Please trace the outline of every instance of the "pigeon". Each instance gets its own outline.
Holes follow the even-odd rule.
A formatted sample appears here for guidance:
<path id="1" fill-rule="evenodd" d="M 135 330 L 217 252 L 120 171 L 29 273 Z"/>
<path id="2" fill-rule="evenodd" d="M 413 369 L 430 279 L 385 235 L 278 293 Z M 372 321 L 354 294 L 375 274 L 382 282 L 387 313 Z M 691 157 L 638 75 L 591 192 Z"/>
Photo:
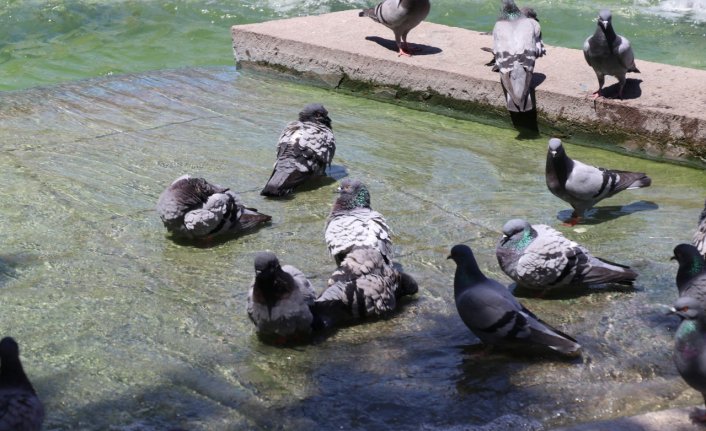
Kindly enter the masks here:
<path id="1" fill-rule="evenodd" d="M 706 402 L 706 312 L 700 302 L 694 298 L 681 296 L 674 304 L 671 310 L 671 314 L 676 314 L 683 319 L 675 334 L 675 347 L 673 358 L 677 369 L 681 376 L 688 385 L 700 392 Z M 697 409 L 689 416 L 694 420 L 700 422 L 706 422 L 706 411 L 702 409 Z"/>
<path id="2" fill-rule="evenodd" d="M 566 223 L 573 226 L 579 222 L 584 213 L 601 200 L 612 196 L 621 191 L 651 186 L 651 180 L 646 174 L 642 173 L 613 170 L 591 166 L 570 158 L 566 153 L 560 139 L 553 138 L 549 140 L 545 174 L 547 185 L 552 194 L 569 203 L 574 210 L 571 218 Z"/>
<path id="3" fill-rule="evenodd" d="M 44 419 L 44 408 L 27 376 L 24 371 L 19 356 L 19 347 L 16 341 L 10 337 L 5 337 L 0 342 L 0 431 L 33 431 L 40 430 Z"/>
<path id="4" fill-rule="evenodd" d="M 159 197 L 156 209 L 165 227 L 173 236 L 188 239 L 210 239 L 228 233 L 235 233 L 247 230 L 270 221 L 271 216 L 260 213 L 255 209 L 245 207 L 237 194 L 229 189 L 210 183 L 202 178 L 193 178 L 188 175 L 184 175 L 173 182 Z"/>
<path id="5" fill-rule="evenodd" d="M 407 34 L 424 20 L 430 11 L 430 5 L 429 0 L 384 0 L 373 8 L 365 9 L 359 13 L 359 17 L 369 17 L 393 30 L 397 46 L 399 50 L 398 56 L 412 56 L 411 49 L 407 42 Z"/>
<path id="6" fill-rule="evenodd" d="M 304 339 L 311 333 L 314 322 L 314 317 L 310 309 L 316 297 L 314 289 L 304 274 L 298 269 L 290 265 L 281 266 L 279 261 L 275 254 L 268 252 L 259 252 L 254 259 L 255 277 L 248 294 L 247 307 L 248 316 L 256 327 L 256 331 L 261 338 L 270 339 L 281 342 Z"/>
<path id="7" fill-rule="evenodd" d="M 279 197 L 291 194 L 295 188 L 311 177 L 325 175 L 326 168 L 330 166 L 336 149 L 335 140 L 328 112 L 323 105 L 316 103 L 307 105 L 299 114 L 299 120 L 288 124 L 283 131 L 279 139 L 277 147 L 277 159 L 272 173 L 267 183 L 260 193 L 264 196 Z"/>
<path id="8" fill-rule="evenodd" d="M 348 178 L 343 180 L 337 190 L 339 196 L 336 200 L 327 221 L 325 231 L 325 239 L 329 252 L 334 258 L 338 266 L 346 255 L 354 246 L 369 246 L 379 249 L 387 263 L 391 263 L 393 256 L 393 247 L 389 228 L 383 216 L 378 212 L 371 209 L 369 192 L 366 186 L 358 180 Z"/>
<path id="9" fill-rule="evenodd" d="M 559 232 L 546 225 L 540 224 L 530 225 L 526 220 L 514 219 L 507 222 L 503 228 L 503 234 L 496 247 L 496 256 L 502 270 L 520 286 L 532 289 L 546 290 L 567 287 L 588 287 L 601 284 L 613 283 L 631 286 L 638 274 L 627 266 L 614 263 L 592 256 L 587 249 L 575 242 L 567 239 Z"/>
<path id="10" fill-rule="evenodd" d="M 536 59 L 546 53 L 541 37 L 541 29 L 534 10 L 528 9 L 524 12 L 517 7 L 513 0 L 503 0 L 503 7 L 501 15 L 493 28 L 493 52 L 496 66 L 492 69 L 500 72 L 500 80 L 506 99 L 507 109 L 512 112 L 524 112 L 531 111 L 534 107 L 530 95 L 530 88 Z"/>
<path id="11" fill-rule="evenodd" d="M 581 347 L 575 339 L 550 326 L 541 320 L 521 304 L 504 285 L 493 279 L 487 278 L 479 268 L 471 248 L 462 244 L 453 247 L 448 258 L 454 260 L 457 266 L 454 279 L 454 294 L 457 310 L 464 323 L 483 343 L 492 346 L 516 347 L 531 345 L 545 347 L 564 355 L 572 357 L 580 355 Z"/>
<path id="12" fill-rule="evenodd" d="M 388 317 L 396 308 L 397 302 L 402 296 L 415 294 L 418 290 L 418 286 L 415 280 L 407 274 L 399 272 L 389 263 L 378 249 L 368 246 L 355 246 L 347 254 L 329 280 L 328 286 L 316 300 L 314 306 L 315 314 L 320 317 L 325 327 L 330 327 L 367 318 L 381 318 Z"/>
<path id="13" fill-rule="evenodd" d="M 679 265 L 676 277 L 676 284 L 680 296 L 690 296 L 700 301 L 704 309 L 706 309 L 706 262 L 696 247 L 690 244 L 679 244 L 674 248 L 672 260 L 676 260 Z"/>
<path id="14" fill-rule="evenodd" d="M 701 255 L 706 257 L 706 203 L 705 207 L 702 211 L 699 217 L 699 224 L 697 230 L 694 234 L 692 242 L 697 248 L 701 254 Z"/>
<path id="15" fill-rule="evenodd" d="M 597 27 L 593 35 L 588 37 L 583 46 L 584 56 L 587 62 L 594 70 L 598 79 L 599 87 L 593 94 L 594 98 L 600 97 L 604 83 L 605 74 L 616 77 L 619 82 L 618 96 L 622 99 L 627 72 L 640 73 L 635 64 L 633 51 L 627 38 L 617 35 L 612 25 L 612 15 L 610 10 L 602 9 L 599 13 L 597 21 Z"/>

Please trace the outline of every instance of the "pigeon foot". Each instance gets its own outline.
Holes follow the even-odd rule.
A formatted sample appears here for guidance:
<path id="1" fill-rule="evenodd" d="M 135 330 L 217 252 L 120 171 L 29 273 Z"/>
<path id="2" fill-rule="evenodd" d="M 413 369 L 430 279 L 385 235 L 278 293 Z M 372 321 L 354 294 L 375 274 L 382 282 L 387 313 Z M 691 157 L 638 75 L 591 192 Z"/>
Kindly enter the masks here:
<path id="1" fill-rule="evenodd" d="M 402 56 L 409 57 L 413 56 L 412 55 L 412 53 L 408 50 L 402 47 L 399 48 L 398 57 Z"/>
<path id="2" fill-rule="evenodd" d="M 706 410 L 699 408 L 697 408 L 690 412 L 689 417 L 692 421 L 700 423 L 706 423 Z"/>
<path id="3" fill-rule="evenodd" d="M 593 100 L 595 100 L 601 97 L 600 89 L 592 93 L 591 98 Z"/>
<path id="4" fill-rule="evenodd" d="M 562 223 L 563 226 L 572 227 L 576 226 L 580 221 L 581 218 L 578 216 L 572 216 L 571 218 Z"/>

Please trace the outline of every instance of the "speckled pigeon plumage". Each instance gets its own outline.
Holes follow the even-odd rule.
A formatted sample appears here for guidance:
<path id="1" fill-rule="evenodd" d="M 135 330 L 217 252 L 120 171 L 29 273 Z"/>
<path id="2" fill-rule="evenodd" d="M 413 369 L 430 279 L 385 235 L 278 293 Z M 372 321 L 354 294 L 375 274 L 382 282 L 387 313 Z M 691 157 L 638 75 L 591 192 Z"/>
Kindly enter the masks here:
<path id="1" fill-rule="evenodd" d="M 399 297 L 406 295 L 411 295 L 417 292 L 418 288 L 416 281 L 407 274 L 401 273 L 388 263 L 377 248 L 364 246 L 356 246 L 351 249 L 331 276 L 326 290 L 316 299 L 314 307 L 315 312 L 327 327 L 350 322 L 361 319 L 386 317 L 395 310 Z"/>
<path id="2" fill-rule="evenodd" d="M 311 177 L 325 175 L 326 168 L 330 166 L 336 149 L 335 140 L 328 112 L 322 104 L 308 104 L 299 114 L 299 120 L 288 124 L 283 131 L 279 139 L 277 147 L 277 157 L 272 174 L 260 195 L 275 197 L 285 196 L 293 192 L 295 188 Z"/>
<path id="3" fill-rule="evenodd" d="M 325 238 L 329 252 L 334 258 L 337 264 L 341 262 L 347 253 L 355 246 L 369 246 L 378 249 L 389 264 L 393 260 L 393 247 L 389 228 L 383 216 L 378 212 L 371 209 L 369 192 L 366 186 L 358 180 L 346 178 L 342 181 L 338 190 L 339 195 L 335 202 L 328 218 L 325 230 Z"/>
<path id="4" fill-rule="evenodd" d="M 706 203 L 705 207 L 700 214 L 698 228 L 694 234 L 692 242 L 699 251 L 701 255 L 706 257 Z"/>
<path id="5" fill-rule="evenodd" d="M 586 248 L 564 237 L 561 233 L 546 225 L 540 224 L 530 225 L 526 220 L 514 219 L 507 222 L 503 228 L 503 235 L 496 246 L 496 255 L 502 270 L 520 286 L 531 289 L 546 290 L 567 287 L 589 286 L 610 283 L 632 285 L 638 274 L 627 266 L 614 263 L 592 256 Z"/>
<path id="6" fill-rule="evenodd" d="M 461 318 L 468 328 L 485 344 L 502 346 L 536 345 L 545 347 L 567 356 L 578 356 L 582 347 L 571 337 L 548 325 L 519 303 L 509 290 L 496 280 L 487 278 L 479 268 L 471 249 L 465 245 L 456 245 L 451 250 L 450 258 L 456 262 L 457 266 L 454 279 L 454 292 L 456 307 Z"/>
<path id="7" fill-rule="evenodd" d="M 495 66 L 493 70 L 499 71 L 501 84 L 506 97 L 507 109 L 514 112 L 525 112 L 534 109 L 530 93 L 532 78 L 536 59 L 546 53 L 541 37 L 541 29 L 534 10 L 527 8 L 524 12 L 515 5 L 514 0 L 503 0 L 503 10 L 493 29 L 493 51 L 495 59 Z M 529 17 L 531 13 L 535 18 Z"/>
<path id="8" fill-rule="evenodd" d="M 275 254 L 268 252 L 259 252 L 254 259 L 255 277 L 249 291 L 247 305 L 247 314 L 256 327 L 256 331 L 260 337 L 287 340 L 291 338 L 304 337 L 311 333 L 314 317 L 310 309 L 316 297 L 314 289 L 304 274 L 298 269 L 290 265 L 281 266 L 279 261 Z"/>
<path id="9" fill-rule="evenodd" d="M 164 225 L 173 236 L 189 239 L 202 239 L 211 238 L 228 233 L 235 233 L 253 228 L 259 225 L 270 221 L 272 217 L 260 213 L 255 209 L 245 207 L 237 194 L 229 189 L 210 183 L 202 178 L 193 178 L 188 175 L 184 175 L 176 180 L 160 195 L 156 209 Z"/>
<path id="10" fill-rule="evenodd" d="M 546 163 L 545 177 L 547 185 L 552 194 L 569 203 L 574 210 L 571 219 L 566 223 L 575 225 L 586 211 L 590 209 L 597 203 L 622 191 L 651 186 L 651 179 L 643 173 L 614 170 L 591 166 L 576 160 L 572 160 L 566 153 L 560 139 L 552 138 L 549 142 Z"/>
<path id="11" fill-rule="evenodd" d="M 696 298 L 681 296 L 674 304 L 672 312 L 683 319 L 678 328 L 675 335 L 675 344 L 673 358 L 677 369 L 681 376 L 688 385 L 700 392 L 706 402 L 706 313 L 701 303 Z M 691 418 L 699 422 L 706 422 L 706 411 L 698 409 L 691 414 Z"/>
<path id="12" fill-rule="evenodd" d="M 384 25 L 392 30 L 399 50 L 399 55 L 403 55 L 408 56 L 412 55 L 407 42 L 407 37 L 408 33 L 425 19 L 430 10 L 430 4 L 429 0 L 384 0 L 372 8 L 366 9 L 360 12 L 358 16 L 365 17 L 370 17 L 375 21 Z"/>
<path id="13" fill-rule="evenodd" d="M 0 342 L 0 431 L 35 431 L 40 430 L 44 419 L 44 408 L 27 376 L 24 371 L 19 356 L 19 346 L 13 338 L 5 337 Z"/>
<path id="14" fill-rule="evenodd" d="M 599 88 L 593 95 L 599 97 L 604 84 L 605 75 L 615 76 L 619 82 L 619 97 L 623 98 L 623 90 L 625 85 L 627 72 L 640 73 L 635 64 L 633 51 L 628 39 L 617 34 L 612 25 L 612 15 L 610 10 L 604 9 L 599 11 L 597 22 L 597 27 L 593 35 L 587 38 L 583 47 L 584 56 L 588 64 L 593 68 L 598 80 Z"/>
<path id="15" fill-rule="evenodd" d="M 679 265 L 676 277 L 676 284 L 680 296 L 690 296 L 695 298 L 701 302 L 706 310 L 706 263 L 696 247 L 690 244 L 679 244 L 674 249 L 672 259 L 677 261 Z"/>

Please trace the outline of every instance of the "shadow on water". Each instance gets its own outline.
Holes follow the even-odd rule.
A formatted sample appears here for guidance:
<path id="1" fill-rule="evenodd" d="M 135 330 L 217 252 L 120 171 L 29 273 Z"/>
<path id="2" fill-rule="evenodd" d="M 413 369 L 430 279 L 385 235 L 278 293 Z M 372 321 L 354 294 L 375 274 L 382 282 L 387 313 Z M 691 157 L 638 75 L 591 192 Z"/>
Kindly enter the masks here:
<path id="1" fill-rule="evenodd" d="M 210 238 L 198 239 L 190 239 L 171 235 L 165 231 L 165 236 L 176 244 L 181 246 L 205 249 L 213 248 L 224 244 L 230 241 L 246 237 L 252 235 L 265 228 L 271 226 L 272 222 L 268 222 L 249 229 L 243 232 L 231 232 Z"/>
<path id="2" fill-rule="evenodd" d="M 311 177 L 295 188 L 294 192 L 284 196 L 266 196 L 266 199 L 277 200 L 281 201 L 284 200 L 293 200 L 299 192 L 300 193 L 311 191 L 330 186 L 335 183 L 348 176 L 348 171 L 343 165 L 331 165 L 327 171 L 327 175 Z"/>
<path id="3" fill-rule="evenodd" d="M 579 298 L 584 296 L 598 293 L 615 292 L 619 293 L 634 292 L 638 292 L 643 290 L 638 286 L 632 286 L 616 284 L 607 284 L 590 287 L 573 287 L 553 289 L 549 289 L 545 291 L 533 289 L 517 286 L 515 282 L 508 287 L 517 298 L 535 298 L 551 300 L 566 300 Z"/>
<path id="4" fill-rule="evenodd" d="M 440 48 L 422 44 L 414 43 L 407 43 L 411 48 L 414 55 L 431 55 L 440 53 L 443 51 Z M 396 53 L 398 52 L 398 48 L 396 42 L 393 40 L 382 38 L 378 36 L 368 36 L 364 39 L 374 42 L 387 49 Z"/>
<path id="5" fill-rule="evenodd" d="M 641 200 L 622 206 L 605 206 L 593 208 L 586 212 L 579 223 L 579 225 L 594 225 L 617 219 L 621 217 L 642 211 L 652 211 L 660 208 L 655 202 Z M 563 210 L 558 212 L 557 219 L 563 222 L 571 218 L 572 210 Z"/>

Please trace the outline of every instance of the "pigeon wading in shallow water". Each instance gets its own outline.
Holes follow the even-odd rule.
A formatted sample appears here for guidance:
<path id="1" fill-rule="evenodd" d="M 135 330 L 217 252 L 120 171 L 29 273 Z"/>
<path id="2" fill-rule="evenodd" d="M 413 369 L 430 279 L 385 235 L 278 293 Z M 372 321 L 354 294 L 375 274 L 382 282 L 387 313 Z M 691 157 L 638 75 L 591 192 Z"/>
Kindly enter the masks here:
<path id="1" fill-rule="evenodd" d="M 500 17 L 493 28 L 493 52 L 495 59 L 495 65 L 494 70 L 500 71 L 500 80 L 506 99 L 508 111 L 521 112 L 531 111 L 534 107 L 530 95 L 533 72 L 536 59 L 546 53 L 542 42 L 540 25 L 533 10 L 527 8 L 524 12 L 515 5 L 514 0 L 503 0 L 503 8 Z"/>
<path id="2" fill-rule="evenodd" d="M 10 337 L 5 337 L 0 342 L 0 431 L 40 431 L 44 416 L 44 408 L 27 376 L 24 371 L 19 356 L 19 347 L 15 340 Z"/>
<path id="3" fill-rule="evenodd" d="M 277 157 L 272 174 L 260 195 L 269 196 L 284 196 L 293 192 L 296 187 L 311 177 L 325 175 L 326 168 L 330 166 L 336 149 L 335 140 L 328 112 L 321 104 L 308 104 L 299 114 L 299 120 L 288 124 L 283 131 L 278 141 L 277 150 Z"/>
<path id="4" fill-rule="evenodd" d="M 188 175 L 184 175 L 176 180 L 160 195 L 156 209 L 164 225 L 170 233 L 176 237 L 191 239 L 210 239 L 228 233 L 235 233 L 248 230 L 271 220 L 270 216 L 258 212 L 254 209 L 245 207 L 237 194 L 229 189 L 210 183 L 202 178 L 193 178 Z"/>
<path id="5" fill-rule="evenodd" d="M 344 179 L 337 190 L 339 194 L 328 218 L 325 230 L 325 239 L 329 252 L 334 258 L 337 264 L 341 263 L 347 253 L 355 246 L 368 246 L 378 249 L 387 262 L 391 264 L 393 257 L 393 249 L 390 230 L 383 216 L 379 213 L 371 209 L 370 194 L 366 186 L 358 180 L 352 179 Z"/>
<path id="6" fill-rule="evenodd" d="M 599 12 L 597 23 L 597 27 L 593 35 L 587 38 L 583 46 L 583 50 L 586 61 L 594 70 L 598 79 L 599 87 L 597 91 L 593 93 L 594 98 L 599 97 L 604 84 L 605 75 L 615 76 L 619 82 L 619 90 L 618 95 L 622 100 L 627 72 L 640 73 L 635 64 L 633 52 L 628 38 L 617 35 L 612 25 L 612 15 L 610 10 L 604 9 Z"/>
<path id="7" fill-rule="evenodd" d="M 381 318 L 389 316 L 396 308 L 398 299 L 403 296 L 415 294 L 418 290 L 417 282 L 410 276 L 396 270 L 376 248 L 367 246 L 355 246 L 348 253 L 329 279 L 329 284 L 325 291 L 316 299 L 314 307 L 316 315 L 320 317 L 323 323 L 327 327 L 348 323 L 361 319 L 370 318 Z"/>
<path id="8" fill-rule="evenodd" d="M 702 304 L 704 309 L 706 309 L 706 263 L 696 247 L 690 244 L 679 244 L 674 248 L 672 260 L 676 260 L 679 265 L 676 277 L 676 284 L 680 296 L 689 296 L 695 298 Z"/>
<path id="9" fill-rule="evenodd" d="M 706 203 L 705 207 L 702 211 L 699 217 L 699 222 L 698 227 L 693 237 L 692 243 L 694 244 L 701 254 L 701 255 L 706 257 Z"/>
<path id="10" fill-rule="evenodd" d="M 574 210 L 571 219 L 566 223 L 572 225 L 577 224 L 584 213 L 601 200 L 612 196 L 621 191 L 651 186 L 651 179 L 643 173 L 614 170 L 591 166 L 568 157 L 560 139 L 554 138 L 549 141 L 545 173 L 547 185 L 552 194 L 569 203 Z"/>
<path id="11" fill-rule="evenodd" d="M 411 56 L 412 52 L 407 42 L 407 36 L 410 31 L 424 20 L 428 14 L 430 9 L 430 5 L 429 0 L 382 0 L 377 6 L 361 11 L 358 16 L 372 18 L 373 20 L 386 26 L 394 32 L 395 40 L 399 50 L 398 56 Z"/>
<path id="12" fill-rule="evenodd" d="M 681 376 L 688 385 L 700 392 L 706 402 L 706 317 L 702 304 L 693 297 L 680 297 L 674 304 L 671 312 L 683 319 L 675 334 L 675 345 L 673 357 L 676 367 Z M 697 409 L 689 415 L 694 420 L 702 423 L 706 421 L 706 411 L 702 409 Z"/>
<path id="13" fill-rule="evenodd" d="M 506 287 L 495 280 L 486 277 L 479 268 L 470 247 L 463 245 L 457 245 L 452 248 L 449 258 L 454 260 L 457 266 L 454 279 L 454 292 L 456 307 L 461 318 L 468 328 L 485 344 L 512 347 L 532 345 L 544 347 L 566 356 L 580 356 L 580 346 L 575 339 L 548 325 L 519 303 Z"/>
<path id="14" fill-rule="evenodd" d="M 507 222 L 503 228 L 503 234 L 496 247 L 496 256 L 502 270 L 520 286 L 531 289 L 544 291 L 564 287 L 582 287 L 610 283 L 632 286 L 638 274 L 627 266 L 614 263 L 592 256 L 586 248 L 566 238 L 559 232 L 546 225 L 541 224 L 531 225 L 526 220 L 514 219 Z"/>
<path id="15" fill-rule="evenodd" d="M 310 282 L 301 271 L 290 265 L 281 266 L 279 261 L 275 254 L 268 252 L 261 252 L 256 255 L 254 262 L 255 276 L 249 292 L 247 304 L 247 312 L 250 319 L 255 324 L 258 335 L 262 338 L 279 342 L 295 341 L 299 339 L 304 339 L 311 333 L 314 317 L 310 309 L 316 297 L 315 292 Z"/>

